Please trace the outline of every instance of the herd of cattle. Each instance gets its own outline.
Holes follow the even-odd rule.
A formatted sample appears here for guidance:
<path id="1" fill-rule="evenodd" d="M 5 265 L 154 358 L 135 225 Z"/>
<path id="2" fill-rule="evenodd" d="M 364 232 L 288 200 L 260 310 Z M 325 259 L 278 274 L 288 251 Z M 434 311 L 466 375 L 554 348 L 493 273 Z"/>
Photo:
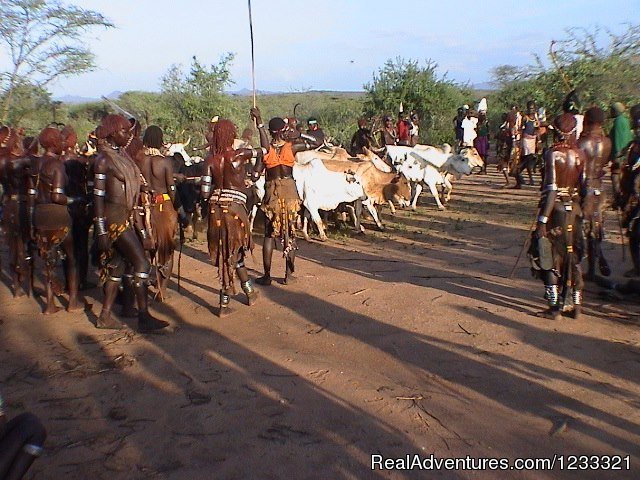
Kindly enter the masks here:
<path id="1" fill-rule="evenodd" d="M 326 147 L 297 154 L 293 174 L 304 209 L 302 232 L 309 240 L 308 227 L 309 218 L 316 224 L 321 240 L 326 240 L 325 226 L 320 213 L 345 207 L 351 214 L 356 230 L 365 232 L 359 220 L 363 205 L 367 209 L 379 229 L 383 229 L 376 207 L 387 204 L 393 214 L 396 206 L 416 208 L 418 198 L 424 186 L 428 187 L 439 209 L 450 199 L 452 188 L 451 180 L 469 174 L 483 166 L 483 161 L 473 146 L 454 152 L 446 143 L 442 148 L 420 145 L 412 147 L 388 146 L 385 161 L 370 151 L 356 157 L 351 156 L 341 147 Z M 202 174 L 204 163 L 202 158 L 189 156 L 183 143 L 168 144 L 168 154 L 180 160 L 175 170 L 188 179 L 198 179 Z M 197 182 L 186 181 L 178 185 L 178 192 L 186 212 L 197 217 L 198 205 Z M 259 205 L 264 195 L 264 176 L 253 184 L 248 206 L 252 228 Z M 440 198 L 439 187 L 443 189 L 443 199 Z"/>

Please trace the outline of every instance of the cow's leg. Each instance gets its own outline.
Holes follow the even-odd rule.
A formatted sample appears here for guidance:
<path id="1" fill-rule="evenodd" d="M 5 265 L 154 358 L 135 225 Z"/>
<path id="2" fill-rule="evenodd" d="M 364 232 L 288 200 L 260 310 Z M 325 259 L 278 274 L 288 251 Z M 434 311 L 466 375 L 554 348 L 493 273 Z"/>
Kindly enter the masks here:
<path id="1" fill-rule="evenodd" d="M 379 218 L 379 216 L 377 210 L 369 198 L 368 200 L 363 201 L 363 205 L 365 205 L 368 211 L 379 229 L 380 230 L 384 230 L 384 227 Z"/>
<path id="2" fill-rule="evenodd" d="M 310 241 L 310 237 L 308 231 L 309 222 L 310 216 L 308 209 L 305 208 L 303 213 L 302 232 L 304 237 L 306 241 Z"/>
<path id="3" fill-rule="evenodd" d="M 316 225 L 318 229 L 321 241 L 326 241 L 327 237 L 321 217 L 317 208 L 308 208 L 309 213 L 312 219 Z"/>
<path id="4" fill-rule="evenodd" d="M 420 182 L 419 182 L 415 184 L 415 191 L 411 204 L 411 208 L 413 211 L 417 210 L 417 204 L 418 198 L 423 189 L 422 183 Z"/>
<path id="5" fill-rule="evenodd" d="M 452 184 L 449 179 L 448 175 L 444 177 L 444 181 L 443 185 L 445 190 L 445 197 L 444 199 L 445 203 L 448 203 L 450 199 L 452 190 Z"/>
<path id="6" fill-rule="evenodd" d="M 352 218 L 355 229 L 358 233 L 365 233 L 364 227 L 361 224 L 360 219 L 362 211 L 362 200 L 358 198 L 353 205 L 346 205 Z"/>
<path id="7" fill-rule="evenodd" d="M 440 200 L 439 195 L 436 184 L 432 182 L 428 184 L 430 191 L 434 198 L 438 207 L 440 210 L 444 210 L 445 208 L 443 204 L 442 204 Z"/>
<path id="8" fill-rule="evenodd" d="M 388 202 L 390 210 L 392 215 L 394 215 L 396 214 L 396 210 L 394 205 L 392 201 L 392 200 L 389 199 Z"/>

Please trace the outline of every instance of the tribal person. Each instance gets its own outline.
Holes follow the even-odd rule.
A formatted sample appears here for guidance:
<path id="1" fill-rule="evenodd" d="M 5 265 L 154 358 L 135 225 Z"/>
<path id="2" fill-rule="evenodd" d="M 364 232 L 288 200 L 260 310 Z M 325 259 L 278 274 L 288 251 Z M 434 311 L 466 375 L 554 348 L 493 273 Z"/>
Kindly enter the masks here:
<path id="1" fill-rule="evenodd" d="M 98 141 L 98 155 L 94 163 L 94 206 L 97 249 L 100 254 L 101 278 L 104 283 L 104 300 L 102 310 L 96 322 L 96 328 L 122 329 L 122 324 L 110 315 L 127 263 L 133 266 L 133 283 L 138 309 L 138 330 L 143 333 L 165 328 L 169 323 L 152 317 L 148 311 L 148 299 L 147 294 L 150 266 L 141 243 L 132 226 L 131 219 L 134 208 L 137 204 L 140 191 L 140 170 L 124 149 L 131 137 L 131 124 L 123 116 L 111 114 L 106 116 L 96 130 Z"/>
<path id="2" fill-rule="evenodd" d="M 633 138 L 632 127 L 628 119 L 625 114 L 625 106 L 620 102 L 616 102 L 610 106 L 610 115 L 614 122 L 609 134 L 609 137 L 612 143 L 611 158 L 612 162 L 611 167 L 611 178 L 615 205 L 622 206 L 621 191 L 621 170 L 622 166 L 625 162 L 626 149 Z"/>
<path id="3" fill-rule="evenodd" d="M 31 261 L 27 252 L 27 246 L 30 239 L 30 218 L 28 212 L 27 198 L 29 158 L 25 156 L 22 137 L 19 131 L 8 126 L 0 127 L 0 180 L 3 190 L 2 225 L 8 245 L 10 254 L 10 268 L 13 284 L 12 288 L 14 297 L 19 297 L 25 294 L 23 287 L 25 279 L 29 280 L 28 284 L 31 285 L 30 278 Z M 29 286 L 27 293 L 31 291 Z"/>
<path id="4" fill-rule="evenodd" d="M 514 176 L 520 160 L 520 141 L 521 135 L 522 117 L 516 105 L 512 105 L 511 109 L 507 115 L 507 124 L 508 132 L 507 141 L 508 163 L 508 174 Z M 521 188 L 516 185 L 516 188 Z"/>
<path id="5" fill-rule="evenodd" d="M 592 107 L 585 112 L 584 127 L 582 134 L 578 141 L 578 145 L 585 154 L 585 163 L 583 172 L 583 198 L 582 207 L 585 231 L 588 243 L 587 248 L 588 265 L 587 278 L 593 280 L 596 274 L 596 264 L 598 264 L 602 275 L 609 276 L 611 271 L 602 251 L 601 246 L 604 234 L 603 213 L 606 197 L 603 187 L 604 170 L 609 162 L 611 147 L 611 142 L 602 129 L 605 119 L 605 113 L 598 107 Z"/>
<path id="6" fill-rule="evenodd" d="M 383 126 L 380 132 L 380 145 L 396 145 L 398 140 L 398 136 L 397 129 L 392 125 L 392 121 L 390 116 L 386 115 L 383 118 Z"/>
<path id="7" fill-rule="evenodd" d="M 360 118 L 357 123 L 358 123 L 358 129 L 352 137 L 350 144 L 350 154 L 355 156 L 359 154 L 363 154 L 365 149 L 371 149 L 374 143 L 371 131 L 367 126 L 367 120 L 364 118 Z"/>
<path id="8" fill-rule="evenodd" d="M 143 137 L 144 155 L 140 166 L 144 176 L 147 180 L 150 191 L 150 217 L 151 235 L 154 247 L 151 253 L 152 258 L 156 265 L 157 270 L 159 299 L 164 301 L 167 284 L 171 276 L 173 267 L 173 256 L 176 244 L 175 237 L 178 224 L 178 216 L 174 206 L 176 199 L 176 188 L 173 176 L 173 165 L 172 158 L 165 157 L 161 152 L 164 144 L 162 131 L 158 126 L 152 125 L 146 129 Z"/>
<path id="9" fill-rule="evenodd" d="M 640 105 L 636 105 L 630 110 L 635 136 L 628 146 L 627 160 L 623 165 L 622 172 L 620 195 L 623 212 L 623 226 L 627 227 L 627 231 L 629 238 L 629 244 L 633 266 L 630 270 L 624 273 L 625 277 L 640 277 Z"/>
<path id="10" fill-rule="evenodd" d="M 66 193 L 68 179 L 61 156 L 63 149 L 63 139 L 61 131 L 57 128 L 47 127 L 40 133 L 38 140 L 44 152 L 40 159 L 37 181 L 35 185 L 35 207 L 33 219 L 35 241 L 41 257 L 45 261 L 47 303 L 44 313 L 51 314 L 60 310 L 54 303 L 55 267 L 61 249 L 65 257 L 65 273 L 69 294 L 67 311 L 77 311 L 83 309 L 83 305 L 78 299 L 79 278 L 74 247 L 74 238 L 71 232 L 72 226 L 72 221 L 68 206 L 82 201 L 82 198 L 72 196 Z"/>
<path id="11" fill-rule="evenodd" d="M 529 185 L 534 185 L 532 172 L 536 162 L 536 157 L 538 134 L 540 123 L 535 106 L 534 100 L 527 102 L 527 109 L 525 114 L 522 119 L 521 128 L 521 154 L 519 163 L 515 172 L 516 184 L 515 188 L 520 189 L 524 181 L 521 173 L 526 169 L 529 177 Z"/>
<path id="12" fill-rule="evenodd" d="M 250 148 L 234 149 L 233 142 L 236 135 L 235 125 L 227 119 L 220 119 L 213 133 L 213 150 L 205 160 L 205 171 L 201 181 L 201 193 L 203 198 L 209 201 L 208 234 L 208 244 L 210 256 L 214 266 L 218 268 L 221 285 L 219 301 L 219 317 L 229 312 L 230 292 L 236 293 L 234 278 L 236 273 L 250 306 L 256 302 L 257 293 L 250 280 L 244 262 L 246 253 L 253 249 L 247 209 L 246 165 L 254 158 L 262 158 L 263 150 Z"/>
<path id="13" fill-rule="evenodd" d="M 63 152 L 61 156 L 68 179 L 65 191 L 71 197 L 81 199 L 81 201 L 72 203 L 69 207 L 72 223 L 72 233 L 74 241 L 74 250 L 77 264 L 79 279 L 79 289 L 82 290 L 96 286 L 87 282 L 89 259 L 89 244 L 88 239 L 93 217 L 93 210 L 92 205 L 93 197 L 92 184 L 90 191 L 89 178 L 91 165 L 89 157 L 77 154 L 77 135 L 71 126 L 67 125 L 62 129 L 63 145 Z"/>
<path id="14" fill-rule="evenodd" d="M 498 171 L 502 172 L 505 178 L 505 186 L 509 185 L 508 173 L 509 161 L 509 146 L 510 136 L 508 120 L 508 113 L 503 113 L 501 118 L 502 122 L 498 129 L 496 136 L 496 145 L 497 167 Z"/>
<path id="15" fill-rule="evenodd" d="M 9 420 L 5 414 L 3 400 L 0 395 L 0 478 L 4 480 L 18 480 L 23 478 L 36 458 L 42 454 L 46 435 L 46 431 L 40 420 L 34 414 L 26 412 L 20 414 Z"/>
<path id="16" fill-rule="evenodd" d="M 269 122 L 269 130 L 272 138 L 270 142 L 261 117 L 260 110 L 254 107 L 250 112 L 257 124 L 260 136 L 261 145 L 267 152 L 262 158 L 258 158 L 254 172 L 259 174 L 266 169 L 265 195 L 261 207 L 265 214 L 265 236 L 263 246 L 263 253 L 264 275 L 255 281 L 261 285 L 271 285 L 271 263 L 276 237 L 281 240 L 286 265 L 284 283 L 288 284 L 294 281 L 296 244 L 295 239 L 295 223 L 301 204 L 293 177 L 293 168 L 296 153 L 318 147 L 318 143 L 314 144 L 304 140 L 298 140 L 294 143 L 290 141 L 283 135 L 286 125 L 283 119 L 279 117 L 272 118 Z"/>
<path id="17" fill-rule="evenodd" d="M 536 229 L 533 235 L 532 247 L 529 252 L 532 259 L 532 270 L 543 280 L 545 287 L 545 295 L 550 309 L 543 313 L 555 320 L 560 319 L 561 310 L 559 286 L 562 286 L 563 303 L 571 287 L 574 308 L 573 313 L 574 318 L 579 318 L 581 313 L 583 280 L 580 265 L 581 256 L 580 181 L 584 164 L 584 154 L 577 147 L 575 136 L 576 121 L 573 115 L 565 113 L 553 120 L 558 137 L 557 142 L 545 153 L 545 172 Z"/>

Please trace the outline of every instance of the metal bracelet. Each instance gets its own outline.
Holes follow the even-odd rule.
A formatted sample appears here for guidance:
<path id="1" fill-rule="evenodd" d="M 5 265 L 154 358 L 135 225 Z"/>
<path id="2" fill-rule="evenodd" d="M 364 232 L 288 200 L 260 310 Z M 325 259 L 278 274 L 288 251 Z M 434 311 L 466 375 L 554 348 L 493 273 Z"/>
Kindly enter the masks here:
<path id="1" fill-rule="evenodd" d="M 540 215 L 538 218 L 538 222 L 543 224 L 547 224 L 548 220 L 548 217 L 543 215 Z"/>
<path id="2" fill-rule="evenodd" d="M 175 185 L 170 185 L 169 188 L 170 191 L 175 191 L 176 189 Z"/>
<path id="3" fill-rule="evenodd" d="M 97 180 L 106 180 L 107 176 L 106 174 L 101 173 L 97 173 L 94 175 L 94 179 Z"/>
<path id="4" fill-rule="evenodd" d="M 261 123 L 257 125 L 257 128 L 260 129 L 264 128 L 265 125 L 262 123 Z"/>
<path id="5" fill-rule="evenodd" d="M 212 179 L 213 178 L 209 175 L 205 175 L 201 177 L 201 183 L 210 183 Z"/>
<path id="6" fill-rule="evenodd" d="M 35 195 L 37 194 L 37 190 L 32 188 L 31 188 L 27 190 L 28 195 Z"/>
<path id="7" fill-rule="evenodd" d="M 106 196 L 106 191 L 101 189 L 95 188 L 94 188 L 93 192 L 95 196 L 104 197 Z"/>
<path id="8" fill-rule="evenodd" d="M 206 185 L 201 185 L 201 189 L 203 193 L 208 193 L 210 192 L 212 188 L 211 185 L 208 185 L 204 184 Z"/>
<path id="9" fill-rule="evenodd" d="M 41 456 L 43 452 L 43 447 L 37 445 L 31 444 L 25 444 L 22 449 L 24 452 L 32 456 L 37 457 Z"/>
<path id="10" fill-rule="evenodd" d="M 57 188 L 52 188 L 52 193 L 63 194 L 65 193 L 64 189 L 60 187 L 55 187 Z"/>
<path id="11" fill-rule="evenodd" d="M 98 236 L 106 235 L 107 234 L 106 223 L 106 217 L 97 217 L 96 219 L 96 223 L 95 228 L 96 226 L 96 232 Z"/>

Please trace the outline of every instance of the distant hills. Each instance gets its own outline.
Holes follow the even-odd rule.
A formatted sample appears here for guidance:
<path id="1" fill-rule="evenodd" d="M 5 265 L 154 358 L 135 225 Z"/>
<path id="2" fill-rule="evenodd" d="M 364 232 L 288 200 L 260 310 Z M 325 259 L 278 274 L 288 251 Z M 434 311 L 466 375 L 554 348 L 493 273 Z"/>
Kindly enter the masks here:
<path id="1" fill-rule="evenodd" d="M 347 91 L 325 90 L 293 91 L 288 92 L 276 91 L 258 90 L 256 95 L 276 95 L 299 94 L 333 94 L 339 96 L 347 96 L 360 95 L 364 94 L 364 91 Z M 78 104 L 96 102 L 100 102 L 101 98 L 97 98 L 69 95 L 53 97 L 53 101 L 59 101 L 68 104 Z M 491 82 L 482 82 L 484 83 L 473 84 L 471 88 L 483 94 L 496 90 Z M 244 88 L 234 91 L 229 91 L 224 93 L 233 96 L 250 96 L 254 93 L 251 89 Z M 109 99 L 116 100 L 125 92 L 119 91 L 114 91 L 105 96 Z"/>

